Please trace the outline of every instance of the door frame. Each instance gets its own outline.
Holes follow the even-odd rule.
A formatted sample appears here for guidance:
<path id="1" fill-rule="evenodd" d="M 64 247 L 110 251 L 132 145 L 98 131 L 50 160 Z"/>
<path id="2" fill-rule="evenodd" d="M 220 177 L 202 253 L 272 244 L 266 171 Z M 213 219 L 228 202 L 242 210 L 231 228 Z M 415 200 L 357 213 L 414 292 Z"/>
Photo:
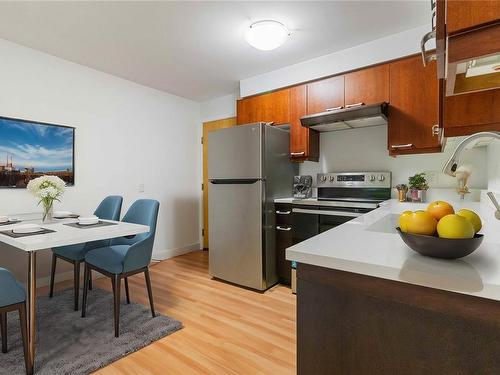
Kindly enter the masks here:
<path id="1" fill-rule="evenodd" d="M 219 129 L 232 127 L 237 125 L 237 117 L 230 117 L 211 121 L 203 122 L 202 127 L 202 156 L 203 172 L 202 195 L 203 217 L 201 230 L 203 241 L 203 249 L 208 249 L 209 240 L 208 229 L 209 228 L 208 215 L 208 152 L 207 137 L 209 132 Z"/>

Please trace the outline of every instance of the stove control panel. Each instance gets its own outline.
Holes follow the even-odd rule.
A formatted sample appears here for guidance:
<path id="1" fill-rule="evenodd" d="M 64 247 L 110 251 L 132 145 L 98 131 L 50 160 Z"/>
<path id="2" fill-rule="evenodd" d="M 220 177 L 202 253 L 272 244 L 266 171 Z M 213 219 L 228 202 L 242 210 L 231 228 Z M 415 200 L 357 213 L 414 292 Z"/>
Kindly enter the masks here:
<path id="1" fill-rule="evenodd" d="M 341 173 L 321 173 L 317 174 L 317 184 L 318 188 L 323 187 L 354 187 L 365 188 L 369 187 L 386 188 L 391 188 L 391 172 L 345 172 Z"/>

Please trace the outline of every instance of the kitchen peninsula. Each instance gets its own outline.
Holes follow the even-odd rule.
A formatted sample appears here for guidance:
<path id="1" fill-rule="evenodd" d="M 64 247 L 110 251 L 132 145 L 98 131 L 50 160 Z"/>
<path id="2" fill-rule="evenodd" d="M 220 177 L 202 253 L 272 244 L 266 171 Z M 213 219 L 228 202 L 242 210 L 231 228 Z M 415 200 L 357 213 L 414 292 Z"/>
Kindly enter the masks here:
<path id="1" fill-rule="evenodd" d="M 419 205 L 388 200 L 375 210 L 287 249 L 286 254 L 288 260 L 297 261 L 297 374 L 500 374 L 500 357 L 498 353 L 500 330 L 500 222 L 494 218 L 494 210 L 484 203 L 465 202 L 453 203 L 456 209 L 467 207 L 478 212 L 482 219 L 485 238 L 481 247 L 468 257 L 451 261 L 424 257 L 414 252 L 405 245 L 395 230 L 399 213 L 408 209 L 419 209 Z"/>

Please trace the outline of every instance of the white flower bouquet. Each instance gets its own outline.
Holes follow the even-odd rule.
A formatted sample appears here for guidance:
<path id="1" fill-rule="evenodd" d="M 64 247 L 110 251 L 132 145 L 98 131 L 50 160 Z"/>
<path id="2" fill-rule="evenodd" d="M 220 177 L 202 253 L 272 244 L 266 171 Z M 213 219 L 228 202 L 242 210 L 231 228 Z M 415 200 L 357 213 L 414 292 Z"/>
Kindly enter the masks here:
<path id="1" fill-rule="evenodd" d="M 52 221 L 53 204 L 55 200 L 60 202 L 60 198 L 64 192 L 66 184 L 62 179 L 56 176 L 45 175 L 29 181 L 27 187 L 28 191 L 34 196 L 40 199 L 38 203 L 43 205 L 43 222 Z"/>

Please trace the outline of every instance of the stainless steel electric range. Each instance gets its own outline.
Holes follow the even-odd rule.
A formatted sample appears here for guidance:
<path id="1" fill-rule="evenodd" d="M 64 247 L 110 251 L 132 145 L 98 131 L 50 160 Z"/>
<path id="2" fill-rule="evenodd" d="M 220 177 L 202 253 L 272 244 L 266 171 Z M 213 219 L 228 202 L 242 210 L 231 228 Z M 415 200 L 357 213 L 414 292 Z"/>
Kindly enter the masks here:
<path id="1" fill-rule="evenodd" d="M 301 200 L 294 200 L 292 211 L 293 233 L 293 243 L 297 243 L 358 217 L 377 208 L 381 202 L 391 198 L 391 172 L 343 172 L 341 173 L 321 173 L 317 175 L 317 185 L 318 195 L 317 199 Z"/>

